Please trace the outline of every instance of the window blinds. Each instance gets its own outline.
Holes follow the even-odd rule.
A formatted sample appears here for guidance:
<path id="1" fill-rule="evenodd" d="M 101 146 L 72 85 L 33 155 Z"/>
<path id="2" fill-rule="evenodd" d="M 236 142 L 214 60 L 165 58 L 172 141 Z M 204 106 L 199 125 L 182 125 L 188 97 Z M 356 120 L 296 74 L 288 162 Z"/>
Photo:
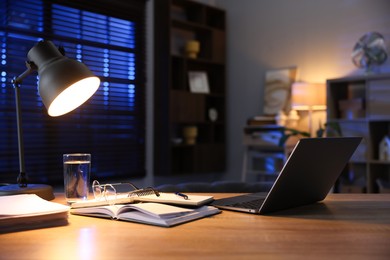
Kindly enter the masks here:
<path id="1" fill-rule="evenodd" d="M 22 120 L 25 144 L 26 170 L 31 182 L 59 183 L 63 181 L 62 168 L 62 154 L 80 152 L 92 154 L 92 177 L 100 180 L 110 178 L 128 178 L 145 175 L 145 51 L 145 1 L 106 1 L 102 0 L 88 1 L 74 1 L 3 0 L 0 4 L 0 141 L 0 182 L 10 182 L 15 183 L 19 168 L 18 159 L 14 90 L 10 82 L 12 78 L 21 74 L 26 69 L 24 64 L 27 57 L 27 52 L 40 40 L 45 39 L 53 41 L 57 46 L 63 46 L 68 57 L 79 60 L 88 66 L 102 81 L 99 89 L 95 95 L 82 106 L 70 113 L 56 118 L 49 117 L 45 108 L 41 101 L 37 88 L 38 77 L 34 74 L 26 78 L 21 87 Z"/>

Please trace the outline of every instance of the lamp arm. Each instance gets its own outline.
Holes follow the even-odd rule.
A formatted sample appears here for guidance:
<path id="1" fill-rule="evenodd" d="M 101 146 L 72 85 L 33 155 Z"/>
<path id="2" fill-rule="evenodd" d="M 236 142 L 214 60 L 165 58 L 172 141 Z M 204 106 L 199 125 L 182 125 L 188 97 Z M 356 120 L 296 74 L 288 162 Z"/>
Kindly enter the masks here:
<path id="1" fill-rule="evenodd" d="M 18 147 L 19 157 L 19 165 L 20 171 L 17 180 L 19 187 L 27 187 L 28 180 L 27 175 L 25 171 L 24 150 L 24 144 L 22 128 L 21 112 L 20 97 L 20 86 L 24 79 L 33 72 L 37 70 L 36 65 L 32 62 L 27 61 L 26 64 L 27 69 L 20 75 L 12 80 L 12 83 L 15 90 L 15 98 L 17 122 Z"/>
<path id="2" fill-rule="evenodd" d="M 25 63 L 27 68 L 23 73 L 18 76 L 13 78 L 12 83 L 14 87 L 19 86 L 27 76 L 29 76 L 32 72 L 37 71 L 37 67 L 34 62 L 29 61 L 25 61 L 27 62 Z"/>

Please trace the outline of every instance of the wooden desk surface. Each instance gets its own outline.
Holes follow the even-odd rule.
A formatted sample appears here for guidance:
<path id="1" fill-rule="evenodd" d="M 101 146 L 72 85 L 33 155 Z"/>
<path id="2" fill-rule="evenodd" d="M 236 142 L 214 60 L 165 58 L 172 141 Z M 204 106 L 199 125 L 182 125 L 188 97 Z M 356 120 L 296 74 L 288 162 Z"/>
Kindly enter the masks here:
<path id="1" fill-rule="evenodd" d="M 134 223 L 71 215 L 67 226 L 17 232 L 0 235 L 0 259 L 164 259 L 261 259 L 278 258 L 301 259 L 390 259 L 390 194 L 330 194 L 324 202 L 282 212 L 277 215 L 265 216 L 226 211 L 214 216 L 170 228 L 165 228 Z M 217 199 L 232 194 L 214 194 Z M 63 202 L 63 198 L 57 198 L 56 202 Z"/>

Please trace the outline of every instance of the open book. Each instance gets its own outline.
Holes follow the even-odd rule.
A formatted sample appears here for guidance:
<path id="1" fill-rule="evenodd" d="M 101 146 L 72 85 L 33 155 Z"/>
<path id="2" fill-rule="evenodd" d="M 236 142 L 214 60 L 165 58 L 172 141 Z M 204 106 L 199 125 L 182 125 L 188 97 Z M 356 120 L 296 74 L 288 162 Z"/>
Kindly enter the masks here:
<path id="1" fill-rule="evenodd" d="M 168 227 L 219 213 L 220 213 L 220 210 L 211 206 L 204 206 L 192 209 L 178 207 L 170 205 L 150 202 L 152 203 L 122 204 L 109 206 L 74 208 L 70 210 L 71 214 L 98 217 L 109 218 L 126 221 L 136 222 L 160 226 Z"/>
<path id="2" fill-rule="evenodd" d="M 68 223 L 68 217 L 69 207 L 64 205 L 48 201 L 45 200 L 34 194 L 23 194 L 21 195 L 0 196 L 0 233 L 23 230 L 47 227 L 65 225 Z"/>
<path id="3" fill-rule="evenodd" d="M 197 195 L 187 195 L 189 198 L 185 199 L 181 196 L 179 196 L 174 193 L 166 193 L 160 192 L 160 196 L 156 196 L 155 194 L 128 197 L 127 194 L 118 194 L 115 199 L 110 201 L 110 203 L 105 200 L 104 198 L 99 200 L 94 199 L 77 202 L 71 204 L 71 208 L 76 208 L 91 207 L 107 205 L 112 204 L 124 204 L 142 202 L 153 202 L 169 204 L 197 207 L 204 205 L 214 200 L 213 196 Z"/>

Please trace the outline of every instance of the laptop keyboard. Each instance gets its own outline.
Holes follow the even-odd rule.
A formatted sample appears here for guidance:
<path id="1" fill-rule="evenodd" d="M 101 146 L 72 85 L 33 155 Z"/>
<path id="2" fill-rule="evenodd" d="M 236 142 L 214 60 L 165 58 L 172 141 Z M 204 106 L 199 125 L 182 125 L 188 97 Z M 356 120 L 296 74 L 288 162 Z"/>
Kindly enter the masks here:
<path id="1" fill-rule="evenodd" d="M 263 197 L 262 199 L 255 199 L 250 201 L 246 201 L 232 204 L 231 206 L 240 208 L 255 209 L 259 209 L 260 207 L 264 201 Z"/>

